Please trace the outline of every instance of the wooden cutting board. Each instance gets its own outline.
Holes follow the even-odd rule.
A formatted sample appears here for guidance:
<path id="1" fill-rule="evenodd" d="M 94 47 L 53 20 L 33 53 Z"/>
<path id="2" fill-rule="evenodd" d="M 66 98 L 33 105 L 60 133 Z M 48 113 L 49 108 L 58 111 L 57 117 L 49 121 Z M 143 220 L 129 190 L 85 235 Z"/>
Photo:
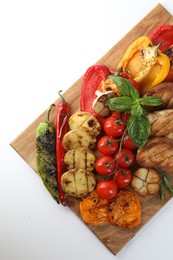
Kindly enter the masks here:
<path id="1" fill-rule="evenodd" d="M 135 235 L 164 205 L 160 201 L 159 195 L 143 199 L 140 198 L 142 209 L 142 220 L 141 224 L 137 227 L 133 229 L 127 229 L 123 228 L 115 227 L 109 224 L 102 227 L 95 227 L 88 225 L 88 227 L 101 241 L 113 254 L 117 254 Z M 137 38 L 143 35 L 148 35 L 153 29 L 159 25 L 173 23 L 173 16 L 161 5 L 159 4 L 147 15 L 133 28 L 114 46 L 98 61 L 95 63 L 105 64 L 111 69 L 115 69 L 117 64 L 123 55 L 129 45 Z M 46 111 L 50 104 L 48 105 L 43 113 L 37 118 L 21 133 L 11 143 L 11 145 L 22 158 L 32 167 L 35 172 L 37 172 L 36 166 L 35 155 L 36 150 L 35 141 L 35 137 L 36 129 L 40 121 L 44 121 L 46 116 Z M 82 82 L 82 76 L 64 93 L 64 97 L 71 107 L 71 114 L 79 110 L 80 90 Z M 68 197 L 67 201 L 68 205 L 73 212 L 80 218 L 79 207 L 79 200 L 71 197 Z M 51 120 L 55 121 L 55 114 L 51 114 L 52 116 Z M 52 103 L 58 104 L 59 98 Z"/>

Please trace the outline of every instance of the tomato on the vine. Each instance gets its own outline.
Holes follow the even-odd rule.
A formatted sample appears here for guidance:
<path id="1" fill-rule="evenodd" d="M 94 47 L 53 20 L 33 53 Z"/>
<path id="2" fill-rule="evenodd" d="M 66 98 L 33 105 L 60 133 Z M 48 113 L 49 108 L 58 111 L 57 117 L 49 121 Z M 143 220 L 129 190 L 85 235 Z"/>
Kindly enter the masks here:
<path id="1" fill-rule="evenodd" d="M 115 177 L 114 176 L 111 178 L 115 178 L 115 179 L 116 185 L 117 183 L 118 188 L 124 188 L 128 186 L 131 182 L 132 178 L 132 171 L 131 173 L 130 169 L 124 168 L 120 168 L 122 169 L 118 169 L 115 174 Z"/>
<path id="2" fill-rule="evenodd" d="M 132 115 L 127 112 L 123 112 L 121 116 L 124 123 L 127 123 L 128 120 L 131 116 Z"/>
<path id="3" fill-rule="evenodd" d="M 98 194 L 100 198 L 109 200 L 114 198 L 117 194 L 118 190 L 118 187 L 115 181 L 113 180 L 102 180 L 100 181 L 99 181 L 96 187 L 96 191 Z"/>
<path id="4" fill-rule="evenodd" d="M 123 139 L 122 145 L 124 145 L 122 146 L 131 150 L 138 148 L 137 147 L 133 142 L 130 137 L 129 134 L 126 134 Z"/>
<path id="5" fill-rule="evenodd" d="M 112 156 L 108 155 L 104 155 L 100 157 L 96 160 L 95 166 L 95 170 L 96 168 L 97 173 L 103 176 L 107 176 L 112 174 L 114 172 L 116 165 L 115 159 Z"/>
<path id="6" fill-rule="evenodd" d="M 115 114 L 111 116 L 107 117 L 104 123 L 104 129 L 105 133 L 109 136 L 117 137 L 121 137 L 122 136 L 124 131 L 126 127 L 126 126 L 123 121 L 120 114 L 117 113 L 117 115 Z"/>
<path id="7" fill-rule="evenodd" d="M 118 160 L 118 163 L 119 167 L 123 167 L 125 168 L 129 167 L 133 164 L 134 160 L 134 155 L 132 151 L 126 148 L 122 148 L 121 150 L 115 153 L 114 158 Z"/>
<path id="8" fill-rule="evenodd" d="M 103 136 L 103 138 L 102 136 L 98 142 L 97 147 L 99 151 L 103 154 L 108 155 L 114 154 L 118 149 L 119 145 L 119 143 L 117 139 L 111 136 Z"/>

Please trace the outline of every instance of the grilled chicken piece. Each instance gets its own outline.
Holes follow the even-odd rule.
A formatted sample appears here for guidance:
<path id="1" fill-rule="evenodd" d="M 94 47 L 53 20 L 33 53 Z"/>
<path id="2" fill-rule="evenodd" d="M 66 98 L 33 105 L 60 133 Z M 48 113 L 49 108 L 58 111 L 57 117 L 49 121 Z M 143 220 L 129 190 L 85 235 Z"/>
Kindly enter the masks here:
<path id="1" fill-rule="evenodd" d="M 137 151 L 136 159 L 137 163 L 143 167 L 150 168 L 154 168 L 155 170 L 162 171 L 169 174 L 173 173 L 173 141 L 168 138 L 164 137 L 152 137 L 145 145 L 145 146 Z"/>
<path id="2" fill-rule="evenodd" d="M 148 114 L 148 118 L 150 122 L 151 127 L 150 136 L 162 136 L 167 137 L 173 140 L 173 109 L 169 109 L 165 110 L 162 110 L 153 112 Z"/>
<path id="3" fill-rule="evenodd" d="M 151 89 L 152 90 L 148 92 L 143 96 L 155 96 L 159 97 L 163 101 L 163 105 L 161 105 L 157 107 L 147 107 L 147 110 L 151 111 L 163 109 L 169 109 L 173 108 L 173 82 L 163 82 L 159 84 L 158 85 Z"/>

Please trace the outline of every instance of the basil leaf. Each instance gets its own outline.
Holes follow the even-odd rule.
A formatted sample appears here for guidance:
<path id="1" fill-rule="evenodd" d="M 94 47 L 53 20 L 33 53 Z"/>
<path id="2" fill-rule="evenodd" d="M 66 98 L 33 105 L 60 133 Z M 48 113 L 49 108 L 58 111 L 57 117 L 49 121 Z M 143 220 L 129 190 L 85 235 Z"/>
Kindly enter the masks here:
<path id="1" fill-rule="evenodd" d="M 159 97 L 153 96 L 147 96 L 149 97 L 140 98 L 139 101 L 141 105 L 154 106 L 159 106 L 159 105 L 163 104 L 163 102 Z"/>
<path id="2" fill-rule="evenodd" d="M 132 101 L 133 102 L 131 98 L 124 96 L 120 97 L 110 98 L 106 103 L 109 107 L 112 110 L 123 111 L 127 111 L 127 112 L 131 109 L 132 105 Z"/>
<path id="3" fill-rule="evenodd" d="M 130 82 L 131 83 L 130 88 L 130 93 L 131 97 L 134 101 L 140 98 L 140 96 L 138 92 L 132 83 Z"/>
<path id="4" fill-rule="evenodd" d="M 123 96 L 131 97 L 129 83 L 130 85 L 130 82 L 124 78 L 119 76 L 114 75 L 110 75 L 109 77 L 114 83 L 116 85 Z"/>
<path id="5" fill-rule="evenodd" d="M 134 100 L 139 99 L 139 97 L 140 97 L 138 92 L 130 81 L 122 77 L 114 75 L 110 75 L 109 77 L 115 84 L 116 85 L 123 96 L 127 96 L 133 99 Z"/>
<path id="6" fill-rule="evenodd" d="M 139 116 L 141 117 L 132 116 L 128 119 L 127 126 L 127 130 L 132 140 L 136 145 L 138 148 L 142 148 L 147 141 L 149 137 L 150 131 L 150 124 L 148 119 L 147 116 L 143 115 Z"/>
<path id="7" fill-rule="evenodd" d="M 136 103 L 133 103 L 131 110 L 131 115 L 138 117 L 140 117 L 143 113 L 144 110 L 143 109 L 139 103 L 138 102 L 134 102 Z"/>

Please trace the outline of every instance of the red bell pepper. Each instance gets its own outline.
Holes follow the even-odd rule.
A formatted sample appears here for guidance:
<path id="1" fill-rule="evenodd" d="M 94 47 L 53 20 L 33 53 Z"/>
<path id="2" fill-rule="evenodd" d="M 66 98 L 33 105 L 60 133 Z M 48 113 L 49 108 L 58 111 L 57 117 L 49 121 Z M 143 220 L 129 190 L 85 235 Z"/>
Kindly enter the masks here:
<path id="1" fill-rule="evenodd" d="M 155 45 L 160 44 L 159 50 L 160 49 L 163 53 L 167 51 L 168 51 L 173 44 L 173 24 L 164 24 L 155 28 L 148 36 L 151 40 L 154 46 Z"/>
<path id="2" fill-rule="evenodd" d="M 81 87 L 80 104 L 80 110 L 88 112 L 92 114 L 97 118 L 101 125 L 101 127 L 104 123 L 105 119 L 98 114 L 96 114 L 92 108 L 93 103 L 96 97 L 96 93 L 95 95 L 96 90 L 100 90 L 101 88 L 102 81 L 105 81 L 109 75 L 113 74 L 116 72 L 110 70 L 107 66 L 101 64 L 97 64 L 88 68 L 88 69 L 84 75 L 83 80 L 82 89 Z M 140 94 L 140 87 L 138 83 L 133 79 L 126 74 L 118 70 L 117 69 L 116 74 L 125 78 L 129 80 L 135 87 Z"/>
<path id="3" fill-rule="evenodd" d="M 95 113 L 92 108 L 93 102 L 95 100 L 96 96 L 95 92 L 99 87 L 101 85 L 102 81 L 106 80 L 106 79 L 111 73 L 107 66 L 99 64 L 97 64 L 88 68 L 85 74 L 84 73 L 82 88 L 81 87 L 80 104 L 80 109 L 81 111 L 85 111 L 90 113 L 95 114 Z"/>
<path id="4" fill-rule="evenodd" d="M 160 44 L 159 49 L 168 56 L 169 56 L 171 64 L 171 66 L 167 76 L 164 81 L 169 81 L 173 82 L 173 24 L 164 24 L 159 26 L 150 33 L 148 37 L 150 38 L 154 46 L 155 45 Z"/>

